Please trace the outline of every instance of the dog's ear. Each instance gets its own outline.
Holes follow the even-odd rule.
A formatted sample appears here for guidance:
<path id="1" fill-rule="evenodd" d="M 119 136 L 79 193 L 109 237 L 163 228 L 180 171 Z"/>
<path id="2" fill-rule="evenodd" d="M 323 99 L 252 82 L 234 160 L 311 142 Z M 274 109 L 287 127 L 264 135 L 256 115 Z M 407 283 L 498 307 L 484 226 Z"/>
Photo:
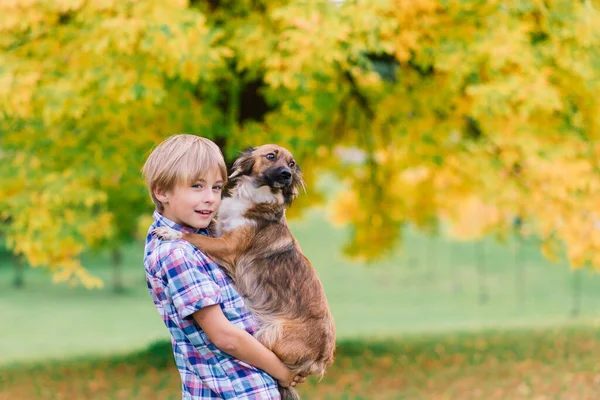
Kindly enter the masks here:
<path id="1" fill-rule="evenodd" d="M 288 186 L 283 188 L 282 193 L 284 197 L 284 201 L 285 205 L 290 205 L 291 203 L 299 194 L 300 188 L 306 193 L 306 187 L 305 183 L 303 179 L 302 172 L 298 165 L 294 166 L 294 171 L 292 180 L 292 184 Z"/>
<path id="2" fill-rule="evenodd" d="M 243 152 L 238 159 L 236 159 L 233 165 L 233 171 L 229 177 L 229 179 L 234 179 L 242 175 L 247 175 L 251 173 L 254 165 L 253 153 L 255 149 L 254 147 L 250 147 Z"/>

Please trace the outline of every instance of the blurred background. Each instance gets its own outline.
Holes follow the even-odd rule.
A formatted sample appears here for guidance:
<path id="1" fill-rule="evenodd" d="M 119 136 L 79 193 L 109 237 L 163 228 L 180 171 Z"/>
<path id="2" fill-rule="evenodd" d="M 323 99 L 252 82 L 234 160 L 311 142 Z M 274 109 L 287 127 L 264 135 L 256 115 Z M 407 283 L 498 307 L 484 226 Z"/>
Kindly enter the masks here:
<path id="1" fill-rule="evenodd" d="M 308 189 L 289 208 L 290 227 L 322 279 L 338 329 L 337 359 L 322 381 L 312 378 L 299 389 L 304 399 L 600 399 L 600 278 L 597 271 L 600 266 L 600 2 L 593 0 L 452 1 L 432 0 L 347 1 L 173 0 L 1 0 L 0 5 L 0 359 L 0 399 L 180 399 L 180 378 L 173 362 L 168 334 L 147 291 L 142 261 L 144 238 L 154 210 L 139 170 L 153 147 L 173 133 L 194 133 L 216 141 L 230 164 L 245 147 L 272 142 L 289 148 L 304 172 Z"/>

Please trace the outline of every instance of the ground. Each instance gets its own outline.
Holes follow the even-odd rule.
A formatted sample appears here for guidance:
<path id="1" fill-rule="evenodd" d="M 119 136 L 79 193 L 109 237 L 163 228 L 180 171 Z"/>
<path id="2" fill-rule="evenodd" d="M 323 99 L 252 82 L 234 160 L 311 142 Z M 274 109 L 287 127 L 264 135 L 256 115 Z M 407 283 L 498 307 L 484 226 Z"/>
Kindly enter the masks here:
<path id="1" fill-rule="evenodd" d="M 311 379 L 299 388 L 304 399 L 399 399 L 464 400 L 475 399 L 498 400 L 543 399 L 594 400 L 600 398 L 600 326 L 571 328 L 517 331 L 489 331 L 477 333 L 432 335 L 422 337 L 412 336 L 402 339 L 383 341 L 343 341 L 338 345 L 336 362 L 321 382 Z M 30 366 L 12 367 L 3 371 L 0 400 L 25 399 L 59 399 L 63 400 L 90 399 L 164 400 L 180 398 L 179 378 L 173 363 L 168 342 L 159 342 L 148 349 L 131 355 Z"/>

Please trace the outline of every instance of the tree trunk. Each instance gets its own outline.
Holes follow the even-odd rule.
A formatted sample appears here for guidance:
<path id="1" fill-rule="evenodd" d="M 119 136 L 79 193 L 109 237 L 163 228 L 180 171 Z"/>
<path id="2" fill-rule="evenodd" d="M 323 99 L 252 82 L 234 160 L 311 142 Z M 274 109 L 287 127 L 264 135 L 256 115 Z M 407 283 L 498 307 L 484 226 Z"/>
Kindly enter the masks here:
<path id="1" fill-rule="evenodd" d="M 13 286 L 16 288 L 22 288 L 24 285 L 24 275 L 25 265 L 23 261 L 22 256 L 13 254 L 13 261 L 14 273 Z"/>
<path id="2" fill-rule="evenodd" d="M 111 254 L 112 258 L 113 278 L 113 291 L 116 293 L 124 293 L 123 274 L 123 267 L 122 252 L 120 248 L 113 249 Z"/>
<path id="3" fill-rule="evenodd" d="M 521 257 L 522 240 L 520 236 L 516 236 L 514 244 L 514 260 L 515 282 L 516 297 L 518 306 L 523 306 L 525 302 L 526 294 L 526 266 Z"/>
<path id="4" fill-rule="evenodd" d="M 478 282 L 479 294 L 478 298 L 479 304 L 483 304 L 487 303 L 489 299 L 489 295 L 487 289 L 485 276 L 486 274 L 486 265 L 485 242 L 481 241 L 475 244 L 476 254 L 476 260 L 478 276 Z"/>
<path id="5" fill-rule="evenodd" d="M 449 263 L 451 270 L 451 275 L 453 278 L 453 293 L 456 294 L 462 293 L 463 289 L 463 283 L 464 285 L 463 279 L 462 268 L 456 269 L 456 262 L 453 261 L 452 263 Z M 460 261 L 461 265 L 464 261 L 464 260 L 461 256 Z M 462 249 L 462 243 L 461 246 Z M 461 252 L 461 250 L 458 251 Z M 455 254 L 455 252 L 452 253 Z"/>
<path id="6" fill-rule="evenodd" d="M 572 281 L 572 300 L 570 316 L 575 317 L 579 316 L 581 309 L 582 282 L 582 276 L 583 270 L 577 270 L 573 272 Z"/>
<path id="7" fill-rule="evenodd" d="M 431 282 L 435 280 L 435 274 L 437 267 L 437 257 L 436 238 L 433 236 L 429 236 L 428 243 L 425 249 L 426 269 L 425 274 L 426 280 Z"/>

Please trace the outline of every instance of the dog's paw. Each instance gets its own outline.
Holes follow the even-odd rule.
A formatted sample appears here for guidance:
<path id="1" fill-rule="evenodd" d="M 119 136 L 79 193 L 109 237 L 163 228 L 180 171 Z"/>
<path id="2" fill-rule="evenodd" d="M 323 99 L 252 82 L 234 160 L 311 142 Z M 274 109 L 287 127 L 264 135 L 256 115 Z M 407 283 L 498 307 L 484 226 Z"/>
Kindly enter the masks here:
<path id="1" fill-rule="evenodd" d="M 166 227 L 159 227 L 155 229 L 154 229 L 152 233 L 158 237 L 163 240 L 177 240 L 182 238 L 182 233 L 173 229 Z"/>

